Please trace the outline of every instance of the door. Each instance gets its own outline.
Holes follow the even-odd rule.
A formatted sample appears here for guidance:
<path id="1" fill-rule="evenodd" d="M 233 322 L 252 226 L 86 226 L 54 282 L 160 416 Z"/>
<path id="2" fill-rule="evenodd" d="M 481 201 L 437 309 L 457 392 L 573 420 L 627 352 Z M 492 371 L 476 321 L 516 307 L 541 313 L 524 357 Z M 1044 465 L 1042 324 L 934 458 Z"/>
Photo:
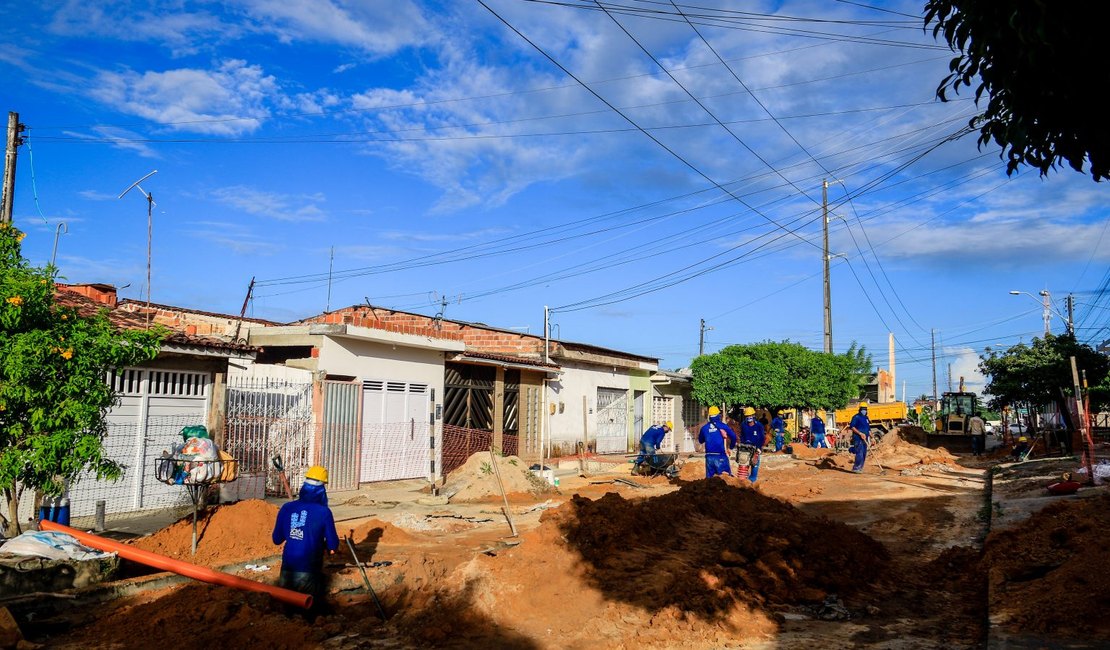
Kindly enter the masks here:
<path id="1" fill-rule="evenodd" d="M 674 398 L 671 396 L 654 396 L 652 407 L 652 421 L 653 425 L 663 425 L 665 422 L 674 420 Z M 660 445 L 659 450 L 669 452 L 676 451 L 675 446 L 675 433 L 673 429 L 667 433 Z"/>
<path id="2" fill-rule="evenodd" d="M 429 387 L 424 383 L 397 381 L 368 380 L 363 382 L 363 423 L 360 462 L 360 482 L 368 482 L 428 477 L 430 469 Z"/>
<path id="3" fill-rule="evenodd" d="M 182 505 L 189 500 L 183 488 L 164 484 L 156 479 L 154 462 L 164 451 L 172 453 L 173 445 L 183 442 L 180 433 L 185 426 L 204 425 L 207 419 L 210 373 L 170 370 L 122 369 L 111 373 L 106 377 L 120 396 L 120 402 L 107 415 L 108 430 L 103 442 L 105 456 L 124 466 L 123 476 L 116 482 L 96 480 L 95 475 L 87 474 L 76 481 L 69 490 L 72 517 L 94 515 L 96 500 L 105 500 L 107 513 L 114 514 Z"/>
<path id="4" fill-rule="evenodd" d="M 596 426 L 596 453 L 626 453 L 628 449 L 628 427 L 627 420 L 628 402 L 627 391 L 622 389 L 598 388 L 597 393 Z"/>
<path id="5" fill-rule="evenodd" d="M 634 391 L 633 420 L 633 429 L 632 433 L 633 439 L 630 439 L 629 444 L 633 446 L 639 441 L 639 438 L 645 430 L 645 391 Z"/>

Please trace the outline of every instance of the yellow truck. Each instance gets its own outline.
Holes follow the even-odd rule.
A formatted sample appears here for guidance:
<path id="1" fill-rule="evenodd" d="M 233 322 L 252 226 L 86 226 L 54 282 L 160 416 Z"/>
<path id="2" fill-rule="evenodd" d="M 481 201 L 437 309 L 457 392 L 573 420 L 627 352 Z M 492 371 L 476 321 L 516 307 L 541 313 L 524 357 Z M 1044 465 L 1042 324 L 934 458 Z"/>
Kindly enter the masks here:
<path id="1" fill-rule="evenodd" d="M 870 402 L 868 406 L 868 416 L 873 430 L 878 430 L 882 435 L 907 421 L 908 411 L 905 402 L 897 401 L 898 402 L 880 403 Z M 835 421 L 838 428 L 842 428 L 848 425 L 852 418 L 859 412 L 859 404 L 857 403 L 835 411 Z"/>

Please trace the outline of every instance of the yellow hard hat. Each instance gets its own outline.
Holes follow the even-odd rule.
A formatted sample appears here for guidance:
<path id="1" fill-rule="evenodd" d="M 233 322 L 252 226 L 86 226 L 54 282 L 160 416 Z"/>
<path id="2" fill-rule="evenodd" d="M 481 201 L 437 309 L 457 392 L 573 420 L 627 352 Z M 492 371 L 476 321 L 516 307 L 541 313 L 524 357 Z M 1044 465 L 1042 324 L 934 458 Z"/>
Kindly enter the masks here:
<path id="1" fill-rule="evenodd" d="M 665 427 L 669 429 L 673 429 L 673 421 L 669 420 L 664 423 Z"/>
<path id="2" fill-rule="evenodd" d="M 720 414 L 720 409 L 715 405 L 709 407 L 708 412 L 708 417 L 712 417 L 716 416 Z"/>
<path id="3" fill-rule="evenodd" d="M 868 408 L 869 404 L 867 401 L 863 401 L 858 404 L 859 408 Z"/>
<path id="4" fill-rule="evenodd" d="M 745 407 L 743 410 L 743 415 L 746 416 L 752 416 L 756 413 L 755 412 L 754 408 L 749 406 L 750 407 Z"/>
<path id="5" fill-rule="evenodd" d="M 318 465 L 314 465 L 307 470 L 305 474 L 305 479 L 316 480 L 326 484 L 328 481 L 328 471 L 322 466 Z"/>
<path id="6" fill-rule="evenodd" d="M 1028 440 L 1029 439 L 1025 436 L 1022 436 L 1018 438 L 1019 443 L 1020 442 L 1027 442 Z"/>

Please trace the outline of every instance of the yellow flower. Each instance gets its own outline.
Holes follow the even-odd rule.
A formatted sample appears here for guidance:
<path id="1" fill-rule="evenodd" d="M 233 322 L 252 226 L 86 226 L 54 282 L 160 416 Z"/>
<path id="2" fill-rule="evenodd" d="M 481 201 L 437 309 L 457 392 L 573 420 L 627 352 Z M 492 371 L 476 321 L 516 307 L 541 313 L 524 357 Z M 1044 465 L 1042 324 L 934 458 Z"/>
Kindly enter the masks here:
<path id="1" fill-rule="evenodd" d="M 67 360 L 72 359 L 74 353 L 72 348 L 69 348 L 64 351 L 60 353 L 62 357 Z"/>
<path id="2" fill-rule="evenodd" d="M 21 232 L 16 238 L 16 242 L 21 242 L 26 236 L 26 232 Z"/>
<path id="3" fill-rule="evenodd" d="M 15 306 L 21 306 L 23 303 L 23 298 L 17 295 L 7 298 L 6 302 Z"/>

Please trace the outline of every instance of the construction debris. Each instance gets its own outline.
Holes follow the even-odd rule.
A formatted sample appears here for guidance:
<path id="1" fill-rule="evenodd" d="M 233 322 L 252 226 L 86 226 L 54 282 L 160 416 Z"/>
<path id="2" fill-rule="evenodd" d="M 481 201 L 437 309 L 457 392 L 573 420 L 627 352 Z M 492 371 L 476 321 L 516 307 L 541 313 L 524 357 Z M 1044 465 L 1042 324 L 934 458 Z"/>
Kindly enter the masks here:
<path id="1" fill-rule="evenodd" d="M 278 511 L 278 507 L 261 500 L 254 499 L 239 502 L 234 504 L 210 507 L 198 522 L 199 539 L 196 556 L 191 554 L 192 536 L 192 522 L 191 515 L 149 536 L 133 541 L 135 546 L 144 550 L 206 566 L 223 566 L 238 562 L 281 554 L 281 548 L 274 545 L 271 536 Z"/>
<path id="2" fill-rule="evenodd" d="M 453 471 L 447 476 L 445 485 L 439 492 L 453 502 L 478 502 L 496 499 L 501 499 L 497 476 L 493 466 L 493 457 L 487 452 L 476 452 L 464 464 Z M 495 456 L 505 492 L 510 497 L 524 495 L 533 496 L 548 490 L 549 486 L 541 479 L 530 472 L 522 461 L 515 456 Z"/>

